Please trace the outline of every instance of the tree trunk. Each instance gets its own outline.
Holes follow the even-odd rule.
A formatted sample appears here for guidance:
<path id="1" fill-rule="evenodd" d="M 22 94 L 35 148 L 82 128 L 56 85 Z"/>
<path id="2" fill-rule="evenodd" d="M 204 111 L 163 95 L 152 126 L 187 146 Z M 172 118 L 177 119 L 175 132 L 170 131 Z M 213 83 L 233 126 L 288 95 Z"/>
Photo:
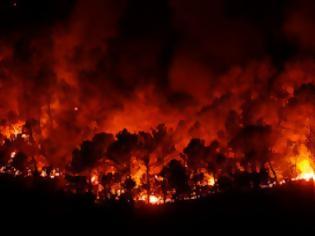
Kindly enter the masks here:
<path id="1" fill-rule="evenodd" d="M 151 193 L 150 189 L 151 191 L 150 184 L 150 162 L 149 157 L 147 157 L 145 158 L 146 172 L 146 183 L 147 187 L 146 185 L 147 189 L 147 202 L 149 205 L 150 201 L 150 197 Z"/>
<path id="2" fill-rule="evenodd" d="M 165 204 L 166 203 L 167 191 L 166 181 L 163 177 L 162 187 L 163 197 L 163 203 Z"/>
<path id="3" fill-rule="evenodd" d="M 213 188 L 214 186 L 215 191 L 217 191 L 217 176 L 214 170 L 213 172 L 212 176 L 213 174 L 214 183 Z"/>
<path id="4" fill-rule="evenodd" d="M 32 158 L 33 167 L 34 169 L 33 176 L 37 176 L 39 175 L 37 167 L 37 163 L 35 158 L 33 154 L 31 158 Z M 33 130 L 31 126 L 29 129 L 30 135 L 29 133 L 30 137 L 30 141 L 33 146 L 37 145 L 35 144 L 35 140 L 33 136 Z"/>
<path id="5" fill-rule="evenodd" d="M 270 160 L 268 160 L 268 163 L 271 170 L 275 179 L 277 186 L 279 184 L 276 172 L 275 171 Z"/>

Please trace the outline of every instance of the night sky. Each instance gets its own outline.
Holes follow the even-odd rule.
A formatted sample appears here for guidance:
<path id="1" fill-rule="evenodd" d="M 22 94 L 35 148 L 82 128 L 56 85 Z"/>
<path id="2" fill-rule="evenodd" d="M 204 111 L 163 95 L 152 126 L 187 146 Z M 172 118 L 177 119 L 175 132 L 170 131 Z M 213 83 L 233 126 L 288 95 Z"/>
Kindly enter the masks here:
<path id="1" fill-rule="evenodd" d="M 309 29 L 314 21 L 313 13 L 314 3 L 308 0 L 296 1 L 292 0 L 284 1 L 260 0 L 256 1 L 244 0 L 237 1 L 227 0 L 216 0 L 208 1 L 204 0 L 192 1 L 163 0 L 159 1 L 131 0 L 107 1 L 103 4 L 96 0 L 87 3 L 77 0 L 49 0 L 45 1 L 35 0 L 4 0 L 0 2 L 1 20 L 1 34 L 4 39 L 12 40 L 11 35 L 15 35 L 15 39 L 27 38 L 39 34 L 45 34 L 49 38 L 48 32 L 57 26 L 69 27 L 69 21 L 74 20 L 80 21 L 80 16 L 87 21 L 89 17 L 98 18 L 99 22 L 98 29 L 101 38 L 102 31 L 108 31 L 108 21 L 115 22 L 116 34 L 106 40 L 118 43 L 125 40 L 144 40 L 148 38 L 159 38 L 159 44 L 164 44 L 161 60 L 161 64 L 167 64 L 175 51 L 174 47 L 179 48 L 194 48 L 195 53 L 199 55 L 204 62 L 220 69 L 235 63 L 242 63 L 252 59 L 268 56 L 280 65 L 289 58 L 302 52 L 307 53 L 314 48 L 312 33 Z M 79 10 L 81 15 L 76 14 Z"/>

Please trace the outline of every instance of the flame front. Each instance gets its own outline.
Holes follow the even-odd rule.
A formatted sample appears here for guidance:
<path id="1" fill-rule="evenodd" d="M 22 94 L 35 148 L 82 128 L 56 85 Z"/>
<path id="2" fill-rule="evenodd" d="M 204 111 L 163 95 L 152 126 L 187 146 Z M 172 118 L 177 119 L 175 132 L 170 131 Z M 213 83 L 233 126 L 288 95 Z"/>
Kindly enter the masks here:
<path id="1" fill-rule="evenodd" d="M 292 158 L 292 162 L 294 163 L 296 171 L 296 177 L 292 178 L 295 180 L 305 180 L 309 181 L 311 180 L 315 180 L 315 173 L 313 167 L 314 163 L 313 161 L 313 157 L 311 153 L 305 145 L 300 145 L 298 152 L 298 154 L 294 157 Z"/>
<path id="2" fill-rule="evenodd" d="M 54 1 L 49 4 L 37 4 L 38 9 L 47 5 L 50 9 L 32 11 L 36 1 L 9 1 L 8 11 L 2 10 L 3 32 L 0 42 L 0 174 L 23 178 L 41 178 L 47 181 L 59 181 L 66 192 L 95 195 L 98 201 L 115 200 L 135 201 L 157 204 L 204 197 L 214 193 L 238 189 L 253 189 L 271 187 L 289 181 L 310 181 L 315 179 L 315 61 L 313 55 L 315 51 L 315 36 L 312 32 L 314 8 L 302 5 L 282 8 L 282 3 L 270 12 L 272 16 L 264 17 L 260 14 L 247 14 L 243 17 L 233 10 L 252 8 L 229 6 L 233 1 L 198 1 L 153 1 L 114 1 L 100 0 Z M 257 15 L 259 19 L 246 20 Z"/>
<path id="3" fill-rule="evenodd" d="M 315 182 L 315 173 L 309 160 L 307 159 L 305 159 L 298 162 L 297 167 L 299 174 L 297 177 L 297 179 L 312 180 L 314 180 Z"/>

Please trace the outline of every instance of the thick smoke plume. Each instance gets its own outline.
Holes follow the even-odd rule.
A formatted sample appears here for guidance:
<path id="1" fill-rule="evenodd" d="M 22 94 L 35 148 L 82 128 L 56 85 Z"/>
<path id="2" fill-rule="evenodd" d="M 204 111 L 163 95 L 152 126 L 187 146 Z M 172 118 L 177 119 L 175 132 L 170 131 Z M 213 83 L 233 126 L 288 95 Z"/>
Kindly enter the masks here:
<path id="1" fill-rule="evenodd" d="M 20 169 L 28 158 L 79 173 L 99 168 L 106 173 L 118 171 L 133 176 L 138 185 L 142 180 L 140 176 L 148 176 L 163 172 L 166 177 L 172 168 L 179 173 L 183 172 L 174 160 L 199 172 L 203 169 L 210 170 L 216 181 L 222 173 L 235 173 L 236 168 L 254 172 L 266 166 L 271 169 L 274 178 L 285 178 L 290 169 L 303 153 L 311 160 L 314 153 L 315 65 L 313 54 L 315 47 L 312 27 L 315 22 L 313 12 L 315 5 L 310 1 L 260 1 L 204 0 L 193 1 L 187 0 L 69 0 L 65 1 L 7 0 L 0 4 L 1 23 L 0 48 L 0 113 L 4 163 L 10 159 L 10 151 L 18 148 L 13 165 Z M 5 144 L 14 134 L 27 134 L 28 142 L 20 140 L 23 144 Z"/>

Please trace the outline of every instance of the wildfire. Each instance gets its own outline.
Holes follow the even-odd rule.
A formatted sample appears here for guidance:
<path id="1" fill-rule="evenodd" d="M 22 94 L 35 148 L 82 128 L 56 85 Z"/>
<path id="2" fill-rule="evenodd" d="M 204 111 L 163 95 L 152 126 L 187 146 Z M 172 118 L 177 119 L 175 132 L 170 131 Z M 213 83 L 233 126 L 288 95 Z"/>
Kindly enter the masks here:
<path id="1" fill-rule="evenodd" d="M 149 198 L 149 203 L 153 205 L 157 205 L 157 204 L 161 203 L 161 198 L 160 200 L 157 196 L 151 195 Z"/>
<path id="2" fill-rule="evenodd" d="M 17 121 L 17 122 L 6 125 L 0 126 L 0 133 L 6 138 L 11 139 L 12 137 L 16 137 L 17 135 L 22 133 L 22 130 L 25 123 L 24 121 Z"/>
<path id="3" fill-rule="evenodd" d="M 164 203 L 164 201 L 162 197 L 154 194 L 151 194 L 148 200 L 148 195 L 146 193 L 142 193 L 137 200 L 143 202 L 147 202 L 147 200 L 149 204 L 154 205 L 160 205 Z M 169 200 L 168 198 L 166 202 L 170 202 L 170 198 Z"/>
<path id="4" fill-rule="evenodd" d="M 10 155 L 11 159 L 15 158 L 16 154 L 16 152 L 14 150 Z"/>
<path id="5" fill-rule="evenodd" d="M 315 182 L 315 173 L 309 160 L 305 159 L 306 160 L 302 160 L 297 164 L 297 168 L 300 173 L 297 178 L 298 179 L 303 179 L 308 181 L 310 180 L 314 180 Z"/>
<path id="6" fill-rule="evenodd" d="M 225 167 L 231 166 L 241 172 L 246 172 L 246 168 L 239 162 L 235 162 L 236 156 L 231 158 L 218 148 L 215 149 L 200 142 L 197 146 L 193 146 L 191 158 L 209 158 L 208 155 L 222 155 L 213 157 L 216 162 L 204 163 L 199 159 L 203 166 L 195 169 L 194 165 L 189 162 L 185 163 L 182 159 L 189 158 L 189 154 L 183 152 L 174 163 L 165 161 L 154 168 L 146 165 L 137 155 L 143 152 L 143 146 L 139 149 L 137 141 L 137 133 L 133 134 L 124 134 L 129 138 L 125 140 L 112 140 L 110 145 L 114 144 L 118 145 L 122 149 L 126 148 L 120 142 L 127 146 L 126 140 L 131 143 L 136 140 L 130 147 L 130 159 L 122 164 L 130 164 L 129 169 L 130 181 L 125 183 L 127 170 L 122 176 L 117 175 L 113 172 L 111 177 L 106 176 L 110 168 L 116 169 L 115 163 L 110 160 L 106 162 L 100 162 L 97 158 L 106 158 L 106 152 L 96 158 L 99 163 L 105 163 L 102 167 L 96 166 L 97 162 L 93 163 L 97 168 L 91 170 L 83 165 L 91 164 L 81 160 L 85 171 L 80 175 L 74 174 L 67 185 L 70 191 L 77 192 L 91 192 L 95 195 L 95 199 L 100 202 L 107 199 L 114 199 L 118 200 L 122 197 L 151 205 L 160 205 L 178 200 L 189 200 L 198 199 L 220 190 L 220 181 L 216 182 L 221 177 Z M 8 139 L 3 142 L 2 149 L 8 153 L 3 156 L 3 166 L 0 166 L 0 173 L 24 177 L 34 175 L 34 168 L 42 179 L 60 179 L 73 174 L 71 168 L 69 174 L 65 168 L 59 168 L 50 164 L 48 160 L 41 153 L 41 147 L 40 143 L 35 145 L 27 141 L 27 134 L 22 133 L 25 122 L 17 122 L 9 125 L 8 124 L 0 126 L 0 132 L 2 136 Z M 289 175 L 280 177 L 277 183 L 285 184 L 288 176 L 292 181 L 304 180 L 315 182 L 315 172 L 313 159 L 313 155 L 306 144 L 301 144 L 295 149 L 288 149 L 285 157 L 291 172 L 293 166 L 295 167 Z M 81 151 L 80 155 L 85 155 L 87 150 L 89 155 L 93 155 L 93 151 L 99 152 L 103 140 L 94 139 L 91 143 L 84 143 L 88 146 L 82 146 L 84 152 Z M 271 188 L 275 186 L 276 182 L 269 176 L 268 182 L 261 182 L 257 185 L 261 187 L 267 186 Z M 227 179 L 237 181 L 238 176 L 232 173 L 225 173 Z M 264 172 L 257 167 L 257 172 L 263 177 Z M 249 173 L 249 178 L 253 178 L 258 176 L 253 176 Z M 172 141 L 166 138 L 166 143 Z M 152 139 L 148 141 L 155 141 L 151 135 Z M 148 150 L 153 147 L 149 146 Z M 212 169 L 208 168 L 209 164 Z M 162 131 L 160 135 L 164 135 Z M 157 151 L 161 151 L 158 147 Z M 217 171 L 213 169 L 217 167 Z M 153 177 L 152 172 L 155 173 Z"/>
<path id="7" fill-rule="evenodd" d="M 61 176 L 62 174 L 60 170 L 58 169 L 53 169 L 50 174 L 50 178 L 53 179 Z"/>
<path id="8" fill-rule="evenodd" d="M 212 174 L 208 173 L 209 172 L 204 172 L 205 180 L 206 180 L 205 185 L 208 186 L 214 186 L 215 184 L 215 180 Z"/>
<path id="9" fill-rule="evenodd" d="M 98 185 L 99 184 L 98 175 L 97 174 L 93 174 L 91 177 L 90 181 L 92 185 Z"/>
<path id="10" fill-rule="evenodd" d="M 315 172 L 312 166 L 313 164 L 311 159 L 312 155 L 305 145 L 300 146 L 300 150 L 299 154 L 296 158 L 297 161 L 296 164 L 297 178 L 296 176 L 295 180 L 308 180 L 306 181 L 314 180 L 315 182 Z"/>

